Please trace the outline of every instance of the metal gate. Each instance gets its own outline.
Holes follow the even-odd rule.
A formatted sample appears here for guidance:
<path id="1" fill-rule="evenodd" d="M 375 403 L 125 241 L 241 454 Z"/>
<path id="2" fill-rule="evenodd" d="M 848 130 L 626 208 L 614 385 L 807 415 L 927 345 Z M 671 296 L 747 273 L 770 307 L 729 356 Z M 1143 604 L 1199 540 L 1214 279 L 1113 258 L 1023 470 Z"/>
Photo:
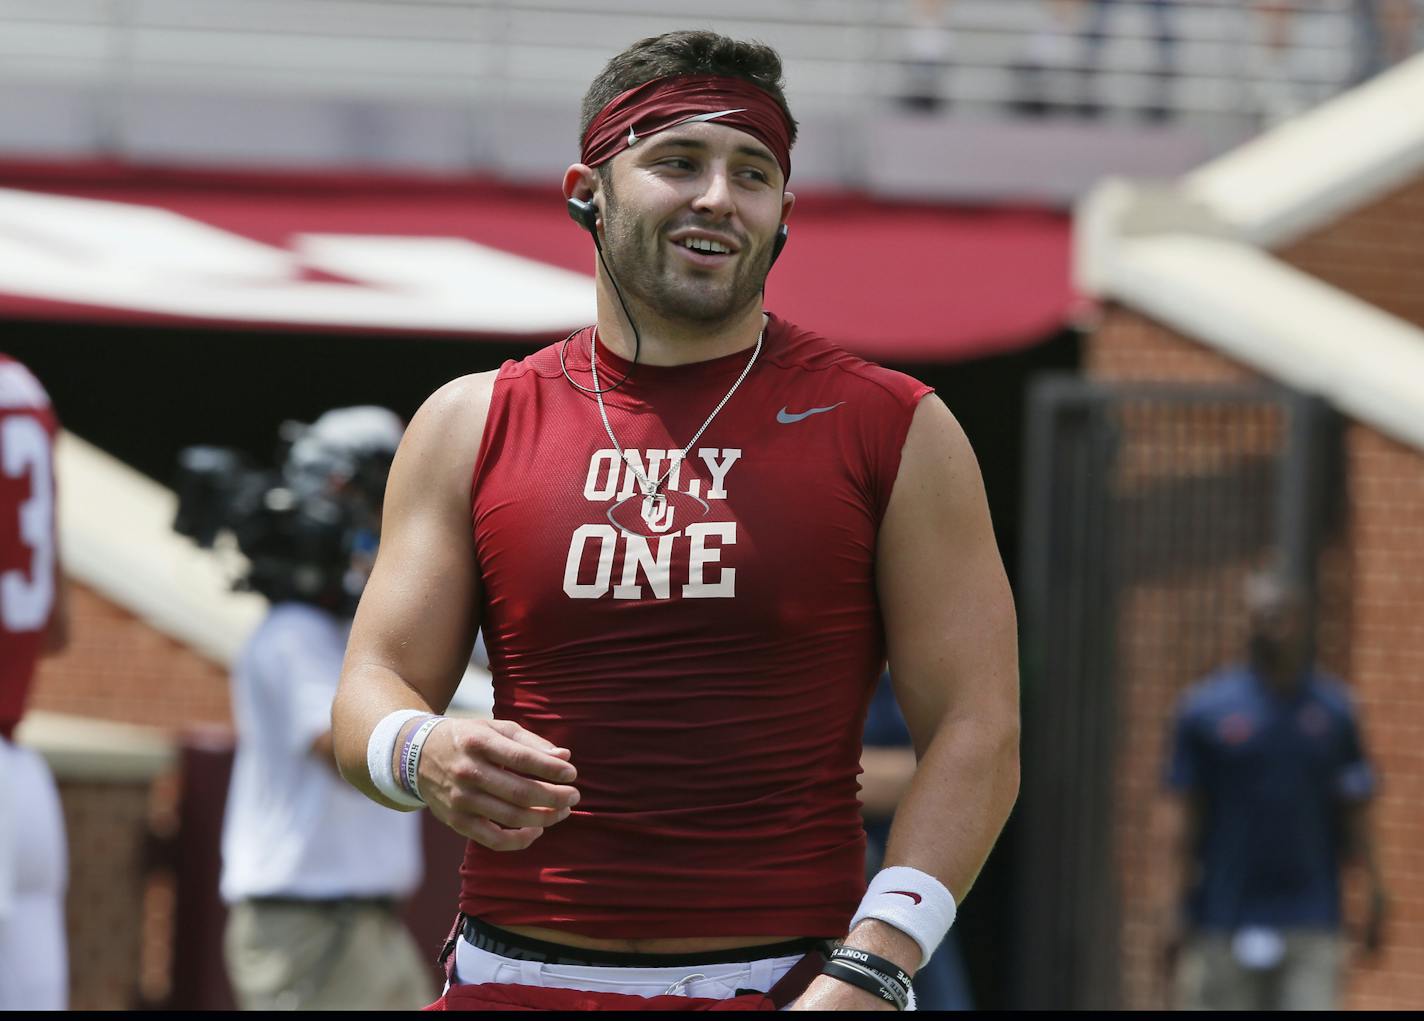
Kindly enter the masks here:
<path id="1" fill-rule="evenodd" d="M 1154 932 L 1172 850 L 1153 837 L 1172 704 L 1184 687 L 1245 650 L 1242 586 L 1250 571 L 1269 565 L 1282 566 L 1313 590 L 1317 557 L 1329 519 L 1334 466 L 1333 417 L 1318 400 L 1268 386 L 1107 385 L 1055 375 L 1038 382 L 1031 391 L 1018 602 L 1022 627 L 1024 704 L 1023 783 L 1017 815 L 1015 1005 L 1024 1008 L 1097 1009 L 1162 1007 L 1167 1001 Z"/>

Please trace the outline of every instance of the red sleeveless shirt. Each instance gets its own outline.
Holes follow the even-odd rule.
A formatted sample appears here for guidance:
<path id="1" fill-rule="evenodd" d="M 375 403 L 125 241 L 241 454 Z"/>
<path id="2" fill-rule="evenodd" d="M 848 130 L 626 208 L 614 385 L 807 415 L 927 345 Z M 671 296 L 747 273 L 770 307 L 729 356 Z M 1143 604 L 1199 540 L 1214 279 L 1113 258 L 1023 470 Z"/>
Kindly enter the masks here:
<path id="1" fill-rule="evenodd" d="M 462 869 L 461 909 L 495 924 L 543 926 L 609 938 L 843 934 L 863 890 L 864 840 L 857 797 L 861 732 L 869 696 L 886 657 L 874 575 L 877 531 L 891 493 L 914 406 L 931 389 L 904 375 L 864 362 L 811 333 L 771 317 L 760 356 L 741 386 L 682 460 L 677 457 L 746 366 L 751 350 L 681 367 L 632 365 L 599 346 L 600 385 L 632 373 L 605 401 L 617 442 L 655 479 L 668 471 L 666 504 L 646 520 L 642 492 L 610 442 L 593 398 L 574 389 L 560 371 L 557 345 L 501 367 L 473 477 L 472 522 L 483 591 L 482 624 L 495 680 L 495 713 L 571 750 L 582 798 L 574 813 L 522 852 L 494 852 L 470 842 Z M 590 331 L 582 331 L 566 349 L 572 378 L 589 386 Z"/>
<path id="2" fill-rule="evenodd" d="M 0 353 L 0 734 L 9 739 L 22 716 L 55 597 L 55 536 L 53 442 L 58 425 L 45 390 L 22 364 Z"/>

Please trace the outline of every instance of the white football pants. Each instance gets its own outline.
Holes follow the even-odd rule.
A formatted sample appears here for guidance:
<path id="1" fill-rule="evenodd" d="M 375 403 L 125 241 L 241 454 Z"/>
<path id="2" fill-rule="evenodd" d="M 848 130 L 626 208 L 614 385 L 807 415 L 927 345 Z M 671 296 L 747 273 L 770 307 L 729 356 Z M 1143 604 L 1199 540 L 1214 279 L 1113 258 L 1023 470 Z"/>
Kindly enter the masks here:
<path id="1" fill-rule="evenodd" d="M 57 788 L 46 764 L 36 752 L 15 746 L 0 737 L 0 1010 L 64 1010 L 67 1005 L 68 981 L 64 902 L 68 876 L 66 839 Z"/>

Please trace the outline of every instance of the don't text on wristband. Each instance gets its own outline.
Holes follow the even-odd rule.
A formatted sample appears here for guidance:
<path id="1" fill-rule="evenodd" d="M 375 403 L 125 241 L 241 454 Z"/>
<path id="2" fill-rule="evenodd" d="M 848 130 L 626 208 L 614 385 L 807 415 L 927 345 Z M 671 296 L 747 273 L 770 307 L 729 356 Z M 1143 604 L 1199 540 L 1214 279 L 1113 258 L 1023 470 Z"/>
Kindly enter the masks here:
<path id="1" fill-rule="evenodd" d="M 826 962 L 821 973 L 864 990 L 902 1011 L 908 1009 L 910 1004 L 908 990 L 903 989 L 891 978 L 872 969 L 847 960 L 837 960 L 833 959 Z"/>
<path id="2" fill-rule="evenodd" d="M 374 728 L 368 740 L 367 755 L 368 774 L 372 783 L 381 794 L 392 802 L 410 808 L 423 807 L 423 803 L 413 795 L 405 791 L 396 778 L 394 768 L 396 745 L 403 727 L 413 719 L 432 715 L 427 712 L 415 709 L 401 709 L 388 714 Z"/>
<path id="3" fill-rule="evenodd" d="M 913 938 L 920 948 L 922 956 L 920 968 L 926 964 L 951 927 L 956 914 L 956 904 L 952 894 L 939 880 L 920 870 L 902 866 L 893 866 L 880 871 L 870 883 L 865 895 L 851 922 L 852 931 L 862 920 L 873 919 L 883 921 Z"/>
<path id="4" fill-rule="evenodd" d="M 841 945 L 833 948 L 830 954 L 830 959 L 850 962 L 872 970 L 884 976 L 898 986 L 904 993 L 907 1000 L 912 986 L 912 978 L 894 962 L 886 958 L 855 947 Z"/>

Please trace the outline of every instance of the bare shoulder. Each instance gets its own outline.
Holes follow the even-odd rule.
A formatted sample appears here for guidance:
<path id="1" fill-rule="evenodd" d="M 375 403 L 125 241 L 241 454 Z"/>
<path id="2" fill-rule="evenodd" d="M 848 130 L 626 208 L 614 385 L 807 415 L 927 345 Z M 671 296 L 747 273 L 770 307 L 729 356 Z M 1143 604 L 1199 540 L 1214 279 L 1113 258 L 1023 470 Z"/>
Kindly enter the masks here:
<path id="1" fill-rule="evenodd" d="M 441 386 L 423 403 L 411 424 L 411 428 L 442 433 L 457 431 L 463 434 L 472 428 L 477 431 L 476 440 L 482 431 L 489 407 L 498 369 L 459 377 Z"/>
<path id="2" fill-rule="evenodd" d="M 971 499 L 982 493 L 982 476 L 970 442 L 958 420 L 939 397 L 929 393 L 918 402 L 905 442 L 896 488 L 897 495 L 903 487 L 909 491 L 905 494 Z"/>
<path id="3" fill-rule="evenodd" d="M 393 465 L 391 484 L 395 486 L 409 485 L 424 490 L 432 483 L 461 499 L 468 496 L 468 487 L 478 453 L 498 371 L 493 370 L 460 377 L 445 384 L 428 397 L 410 422 Z"/>
<path id="4" fill-rule="evenodd" d="M 918 403 L 904 446 L 901 461 L 879 536 L 880 569 L 904 573 L 938 564 L 937 571 L 952 563 L 962 569 L 970 560 L 1000 563 L 983 480 L 977 459 L 961 424 L 939 398 L 929 394 Z"/>

